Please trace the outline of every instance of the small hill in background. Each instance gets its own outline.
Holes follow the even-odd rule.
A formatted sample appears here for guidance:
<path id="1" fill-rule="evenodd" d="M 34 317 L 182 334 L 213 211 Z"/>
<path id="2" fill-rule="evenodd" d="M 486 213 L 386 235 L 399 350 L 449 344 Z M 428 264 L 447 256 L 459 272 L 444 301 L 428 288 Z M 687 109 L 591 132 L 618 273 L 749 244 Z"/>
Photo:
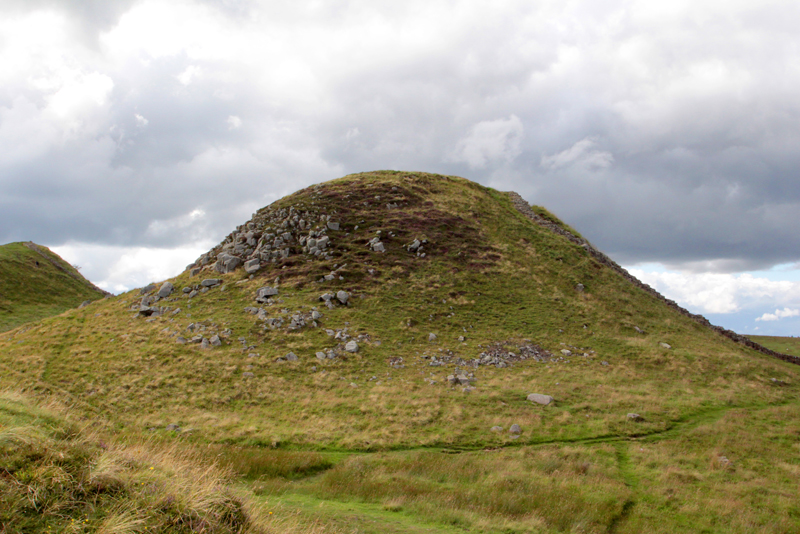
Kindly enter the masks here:
<path id="1" fill-rule="evenodd" d="M 27 323 L 58 314 L 75 307 L 88 300 L 96 300 L 105 297 L 107 293 L 86 280 L 74 267 L 46 247 L 29 242 L 17 242 L 0 246 L 0 331 L 5 331 Z"/>

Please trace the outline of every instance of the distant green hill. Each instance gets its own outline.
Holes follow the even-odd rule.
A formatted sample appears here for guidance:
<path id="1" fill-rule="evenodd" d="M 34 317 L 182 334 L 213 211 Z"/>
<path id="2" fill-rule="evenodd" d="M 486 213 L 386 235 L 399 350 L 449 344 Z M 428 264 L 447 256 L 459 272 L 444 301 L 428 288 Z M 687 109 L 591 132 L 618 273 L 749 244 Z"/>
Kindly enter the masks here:
<path id="1" fill-rule="evenodd" d="M 800 368 L 797 357 L 776 354 L 687 312 L 632 277 L 544 208 L 532 207 L 517 195 L 497 191 L 461 178 L 423 173 L 383 171 L 353 175 L 306 188 L 261 209 L 179 276 L 0 335 L 0 387 L 22 389 L 33 399 L 58 399 L 95 428 L 104 424 L 125 441 L 186 442 L 243 475 L 241 489 L 267 504 L 276 517 L 296 519 L 310 532 L 411 533 L 735 533 L 800 532 L 797 480 L 800 475 Z"/>
<path id="2" fill-rule="evenodd" d="M 0 246 L 0 331 L 6 331 L 23 324 L 58 314 L 75 307 L 88 300 L 96 300 L 104 297 L 106 293 L 92 284 L 67 262 L 47 248 L 30 242 L 17 242 Z"/>

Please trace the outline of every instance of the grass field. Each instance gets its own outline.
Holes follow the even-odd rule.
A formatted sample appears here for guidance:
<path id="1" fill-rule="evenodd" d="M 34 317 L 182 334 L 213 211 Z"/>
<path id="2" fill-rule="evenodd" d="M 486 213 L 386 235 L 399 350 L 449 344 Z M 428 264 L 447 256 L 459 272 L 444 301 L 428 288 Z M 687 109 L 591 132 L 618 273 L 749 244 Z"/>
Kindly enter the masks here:
<path id="1" fill-rule="evenodd" d="M 136 313 L 143 295 L 134 290 L 0 335 L 0 383 L 41 402 L 56 399 L 104 434 L 122 442 L 145 439 L 160 446 L 178 445 L 241 476 L 235 487 L 291 528 L 322 532 L 797 532 L 800 515 L 795 503 L 800 446 L 797 385 L 800 368 L 743 347 L 680 314 L 594 260 L 583 248 L 534 224 L 516 210 L 505 195 L 461 179 L 416 173 L 365 173 L 310 188 L 277 202 L 269 210 L 333 216 L 342 229 L 330 232 L 332 255 L 323 259 L 296 254 L 268 265 L 252 278 L 241 270 L 220 276 L 209 267 L 194 276 L 188 271 L 172 279 L 177 292 L 157 304 L 166 307 L 162 316 L 145 318 Z M 319 295 L 340 290 L 350 293 L 349 305 L 326 308 Z M 477 365 L 473 361 L 489 350 L 509 357 L 507 366 Z M 215 276 L 224 282 L 191 298 L 182 290 Z M 207 349 L 177 339 L 218 334 L 222 344 Z M 280 293 L 268 304 L 255 304 L 256 289 L 277 284 Z M 292 316 L 309 314 L 320 312 L 317 324 L 288 329 Z M 351 354 L 327 330 L 359 341 L 359 351 Z M 541 359 L 513 359 L 534 343 L 545 351 Z M 530 393 L 553 395 L 555 402 L 545 407 L 525 400 Z M 427 240 L 424 258 L 402 247 L 415 239 Z M 264 318 L 284 320 L 277 328 L 244 309 L 260 305 Z M 470 385 L 449 383 L 448 375 L 472 373 Z M 366 244 L 379 234 L 387 252 L 373 253 Z M 320 360 L 314 353 L 334 349 L 339 356 Z M 280 361 L 290 351 L 298 361 Z"/>
<path id="2" fill-rule="evenodd" d="M 766 336 L 747 336 L 753 341 L 773 350 L 786 354 L 797 356 L 800 356 L 800 338 L 796 337 Z"/>

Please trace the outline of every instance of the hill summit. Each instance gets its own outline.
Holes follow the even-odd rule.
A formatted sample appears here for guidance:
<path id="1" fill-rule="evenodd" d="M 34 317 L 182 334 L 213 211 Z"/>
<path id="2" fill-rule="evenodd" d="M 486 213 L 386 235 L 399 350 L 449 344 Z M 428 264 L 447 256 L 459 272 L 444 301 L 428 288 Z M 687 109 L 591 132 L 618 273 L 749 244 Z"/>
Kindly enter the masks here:
<path id="1" fill-rule="evenodd" d="M 84 278 L 78 270 L 46 247 L 30 242 L 18 242 L 0 246 L 0 331 L 8 330 L 22 324 L 60 313 L 88 301 L 100 299 L 109 294 Z"/>

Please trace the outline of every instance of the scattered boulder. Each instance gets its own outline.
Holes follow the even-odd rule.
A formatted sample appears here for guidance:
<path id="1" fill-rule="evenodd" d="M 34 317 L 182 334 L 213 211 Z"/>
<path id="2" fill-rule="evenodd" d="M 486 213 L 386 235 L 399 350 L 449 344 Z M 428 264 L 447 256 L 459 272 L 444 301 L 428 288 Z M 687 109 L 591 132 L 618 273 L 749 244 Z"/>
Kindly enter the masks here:
<path id="1" fill-rule="evenodd" d="M 289 352 L 285 357 L 286 360 L 289 361 L 298 361 L 298 356 L 292 352 Z"/>
<path id="2" fill-rule="evenodd" d="M 509 432 L 512 434 L 521 434 L 521 428 L 518 424 L 514 424 L 510 427 Z"/>
<path id="3" fill-rule="evenodd" d="M 319 312 L 315 310 L 314 309 L 311 313 L 311 316 L 312 320 L 318 320 L 322 318 L 322 314 Z"/>
<path id="4" fill-rule="evenodd" d="M 571 356 L 572 354 L 572 352 L 570 350 L 566 349 L 562 349 L 560 352 L 565 356 Z"/>
<path id="5" fill-rule="evenodd" d="M 86 300 L 79 305 L 78 309 L 84 308 L 91 304 L 92 301 L 90 300 Z"/>
<path id="6" fill-rule="evenodd" d="M 161 298 L 165 298 L 171 295 L 174 289 L 173 284 L 167 281 L 163 283 L 156 295 Z"/>
<path id="7" fill-rule="evenodd" d="M 499 426 L 494 426 L 489 429 L 493 432 L 501 432 L 503 431 L 503 427 Z"/>
<path id="8" fill-rule="evenodd" d="M 454 375 L 448 375 L 447 380 L 451 385 L 460 385 L 469 386 L 473 379 L 469 376 L 463 373 L 459 373 Z"/>
<path id="9" fill-rule="evenodd" d="M 210 342 L 208 338 L 203 337 L 200 344 L 201 349 L 207 349 L 211 347 Z"/>
<path id="10" fill-rule="evenodd" d="M 217 261 L 214 266 L 215 270 L 223 274 L 230 273 L 243 263 L 241 258 L 237 256 L 225 253 L 221 253 L 223 254 L 219 254 Z"/>
<path id="11" fill-rule="evenodd" d="M 411 252 L 417 252 L 421 245 L 421 242 L 417 239 L 416 239 L 406 248 Z"/>
<path id="12" fill-rule="evenodd" d="M 324 360 L 328 357 L 327 356 L 324 352 L 320 351 L 319 351 L 315 353 L 316 358 L 320 360 Z"/>
<path id="13" fill-rule="evenodd" d="M 144 287 L 140 290 L 140 295 L 145 295 L 151 293 L 156 290 L 156 284 L 152 283 Z"/>
<path id="14" fill-rule="evenodd" d="M 644 421 L 644 418 L 640 415 L 636 413 L 628 413 L 626 417 L 627 417 L 627 419 L 631 421 L 638 422 Z"/>
<path id="15" fill-rule="evenodd" d="M 527 396 L 527 400 L 541 405 L 547 405 L 551 404 L 554 400 L 552 396 L 543 394 L 536 393 L 532 393 Z"/>
<path id="16" fill-rule="evenodd" d="M 244 263 L 244 268 L 247 273 L 252 274 L 256 273 L 260 268 L 260 258 L 254 258 Z"/>
<path id="17" fill-rule="evenodd" d="M 437 335 L 433 333 L 429 333 L 428 337 L 428 341 L 431 342 L 436 341 L 437 339 Z"/>
<path id="18" fill-rule="evenodd" d="M 219 336 L 215 334 L 215 335 L 210 338 L 210 344 L 213 346 L 221 346 L 222 344 L 221 340 Z"/>
<path id="19" fill-rule="evenodd" d="M 268 287 L 263 287 L 257 290 L 255 300 L 260 303 L 266 303 L 270 297 L 278 295 L 278 288 L 270 287 L 266 286 Z"/>
<path id="20" fill-rule="evenodd" d="M 243 372 L 242 375 L 243 378 L 250 378 L 254 377 L 254 373 L 250 372 Z"/>
<path id="21" fill-rule="evenodd" d="M 329 230 L 338 231 L 340 228 L 340 224 L 341 223 L 337 222 L 328 221 L 327 223 L 327 227 Z"/>
<path id="22" fill-rule="evenodd" d="M 660 342 L 659 344 L 662 348 L 667 349 L 669 349 L 673 348 L 669 344 L 664 342 Z"/>
<path id="23" fill-rule="evenodd" d="M 168 431 L 179 432 L 181 431 L 181 427 L 179 425 L 175 424 L 168 424 L 165 429 Z"/>
<path id="24" fill-rule="evenodd" d="M 350 340 L 352 341 L 348 341 L 345 345 L 345 351 L 352 353 L 356 353 L 359 349 L 359 345 L 358 344 L 355 340 Z"/>
<path id="25" fill-rule="evenodd" d="M 346 291 L 341 290 L 336 293 L 336 296 L 337 300 L 343 304 L 347 304 L 348 301 L 350 296 Z"/>
<path id="26" fill-rule="evenodd" d="M 578 283 L 575 288 L 577 292 L 583 292 L 585 288 L 585 287 L 582 283 Z"/>
<path id="27" fill-rule="evenodd" d="M 199 284 L 203 287 L 213 287 L 222 283 L 222 279 L 205 279 Z"/>

